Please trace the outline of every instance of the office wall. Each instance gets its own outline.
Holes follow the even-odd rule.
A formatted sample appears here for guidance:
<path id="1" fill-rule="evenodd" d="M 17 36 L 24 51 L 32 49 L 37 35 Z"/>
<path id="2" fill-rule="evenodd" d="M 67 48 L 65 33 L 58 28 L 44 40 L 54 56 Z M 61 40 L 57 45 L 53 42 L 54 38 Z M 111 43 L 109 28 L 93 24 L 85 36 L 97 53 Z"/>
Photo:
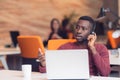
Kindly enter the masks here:
<path id="1" fill-rule="evenodd" d="M 0 0 L 0 45 L 2 45 L 10 43 L 11 39 L 10 41 L 9 31 L 12 30 L 16 30 L 20 31 L 20 34 L 23 35 L 39 35 L 43 38 L 42 39 L 46 38 L 44 36 L 48 35 L 50 24 L 50 20 L 55 17 L 59 19 L 61 21 L 63 19 L 64 15 L 69 15 L 73 12 L 78 15 L 76 18 L 76 20 L 79 16 L 86 15 L 92 16 L 94 19 L 98 15 L 100 7 L 101 7 L 103 3 L 102 0 Z"/>

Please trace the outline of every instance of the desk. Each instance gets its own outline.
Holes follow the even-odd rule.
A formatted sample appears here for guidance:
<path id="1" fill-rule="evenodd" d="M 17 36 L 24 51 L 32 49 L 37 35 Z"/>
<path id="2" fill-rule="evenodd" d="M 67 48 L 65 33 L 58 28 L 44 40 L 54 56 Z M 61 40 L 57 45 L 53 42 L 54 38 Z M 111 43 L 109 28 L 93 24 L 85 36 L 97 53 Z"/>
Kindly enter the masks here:
<path id="1" fill-rule="evenodd" d="M 116 49 L 111 49 L 113 50 L 109 50 L 109 56 L 110 64 L 113 65 L 120 65 L 120 58 L 118 56 L 118 50 Z"/>
<path id="2" fill-rule="evenodd" d="M 112 77 L 107 77 L 95 76 L 91 76 L 90 80 L 120 80 L 120 78 Z"/>
<path id="3" fill-rule="evenodd" d="M 10 70 L 0 70 L 0 79 L 5 80 L 24 80 L 23 74 L 22 71 Z M 32 72 L 32 79 L 30 80 L 47 80 L 46 75 L 47 74 L 42 73 L 44 74 L 37 72 Z"/>
<path id="4" fill-rule="evenodd" d="M 5 56 L 7 55 L 20 54 L 20 49 L 18 48 L 0 48 L 0 59 L 2 63 L 4 68 L 7 69 L 8 69 L 8 66 L 6 61 L 6 57 Z"/>
<path id="5" fill-rule="evenodd" d="M 109 50 L 109 55 L 110 65 L 114 65 L 111 67 L 111 71 L 115 71 L 119 72 L 119 78 L 120 76 L 120 57 L 118 57 L 119 55 L 118 54 L 118 50 L 116 49 L 111 49 L 113 50 Z"/>
<path id="6" fill-rule="evenodd" d="M 110 57 L 109 61 L 110 59 L 110 65 L 120 65 L 120 57 L 119 59 L 117 55 L 113 55 L 111 53 L 109 57 Z"/>
<path id="7" fill-rule="evenodd" d="M 24 80 L 24 78 L 22 72 L 22 71 L 8 70 L 0 70 L 0 79 L 5 80 Z M 32 73 L 32 79 L 30 80 L 48 80 L 45 73 L 33 72 Z M 110 77 L 104 77 L 96 76 L 92 76 L 91 75 L 90 80 L 120 80 L 120 78 Z"/>

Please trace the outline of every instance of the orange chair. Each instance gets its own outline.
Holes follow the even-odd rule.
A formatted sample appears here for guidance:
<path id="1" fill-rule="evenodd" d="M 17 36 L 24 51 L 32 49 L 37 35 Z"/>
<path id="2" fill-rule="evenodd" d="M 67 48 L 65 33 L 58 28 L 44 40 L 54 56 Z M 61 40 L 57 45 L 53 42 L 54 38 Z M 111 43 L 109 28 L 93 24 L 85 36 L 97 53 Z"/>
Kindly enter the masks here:
<path id="1" fill-rule="evenodd" d="M 53 40 L 49 40 L 48 43 L 48 50 L 56 50 L 57 49 L 62 45 L 68 42 L 75 42 L 77 40 L 73 39 L 51 39 Z"/>
<path id="2" fill-rule="evenodd" d="M 22 57 L 27 58 L 37 58 L 38 56 L 38 49 L 41 48 L 43 54 L 44 52 L 44 47 L 41 39 L 40 36 L 18 36 L 17 39 L 18 39 L 18 43 L 22 53 L 21 54 Z"/>
<path id="3" fill-rule="evenodd" d="M 38 68 L 39 64 L 36 62 L 36 60 L 38 57 L 38 50 L 40 47 L 43 54 L 44 52 L 44 47 L 41 39 L 40 36 L 19 36 L 17 37 L 19 48 L 20 46 L 22 60 L 22 64 L 32 64 L 33 67 L 32 68 L 33 71 L 38 71 L 38 69 L 37 70 L 34 68 Z"/>
<path id="4" fill-rule="evenodd" d="M 112 32 L 113 34 L 114 30 L 109 30 L 107 33 L 109 43 L 112 49 L 118 48 L 118 46 L 120 43 L 120 38 L 113 38 L 112 36 Z"/>

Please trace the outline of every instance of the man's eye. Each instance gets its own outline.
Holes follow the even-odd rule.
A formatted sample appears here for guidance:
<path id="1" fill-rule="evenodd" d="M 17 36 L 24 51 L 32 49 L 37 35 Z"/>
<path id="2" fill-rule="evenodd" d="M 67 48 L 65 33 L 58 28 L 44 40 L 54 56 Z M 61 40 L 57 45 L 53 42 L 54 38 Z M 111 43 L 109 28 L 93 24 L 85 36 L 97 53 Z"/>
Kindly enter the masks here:
<path id="1" fill-rule="evenodd" d="M 79 29 L 81 27 L 77 26 L 76 25 L 76 29 Z"/>
<path id="2" fill-rule="evenodd" d="M 85 28 L 82 28 L 82 30 L 85 30 Z"/>
<path id="3" fill-rule="evenodd" d="M 83 30 L 87 30 L 87 28 L 82 28 Z"/>

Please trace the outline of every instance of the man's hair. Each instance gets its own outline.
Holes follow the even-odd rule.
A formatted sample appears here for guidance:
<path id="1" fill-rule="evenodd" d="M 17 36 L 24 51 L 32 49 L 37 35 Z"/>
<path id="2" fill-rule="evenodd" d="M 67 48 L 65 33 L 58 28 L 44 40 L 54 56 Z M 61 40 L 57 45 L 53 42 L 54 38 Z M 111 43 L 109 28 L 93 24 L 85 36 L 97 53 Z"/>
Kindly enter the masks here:
<path id="1" fill-rule="evenodd" d="M 91 17 L 87 16 L 82 16 L 78 19 L 81 20 L 86 20 L 90 22 L 92 26 L 93 29 L 95 25 L 95 22 Z"/>

